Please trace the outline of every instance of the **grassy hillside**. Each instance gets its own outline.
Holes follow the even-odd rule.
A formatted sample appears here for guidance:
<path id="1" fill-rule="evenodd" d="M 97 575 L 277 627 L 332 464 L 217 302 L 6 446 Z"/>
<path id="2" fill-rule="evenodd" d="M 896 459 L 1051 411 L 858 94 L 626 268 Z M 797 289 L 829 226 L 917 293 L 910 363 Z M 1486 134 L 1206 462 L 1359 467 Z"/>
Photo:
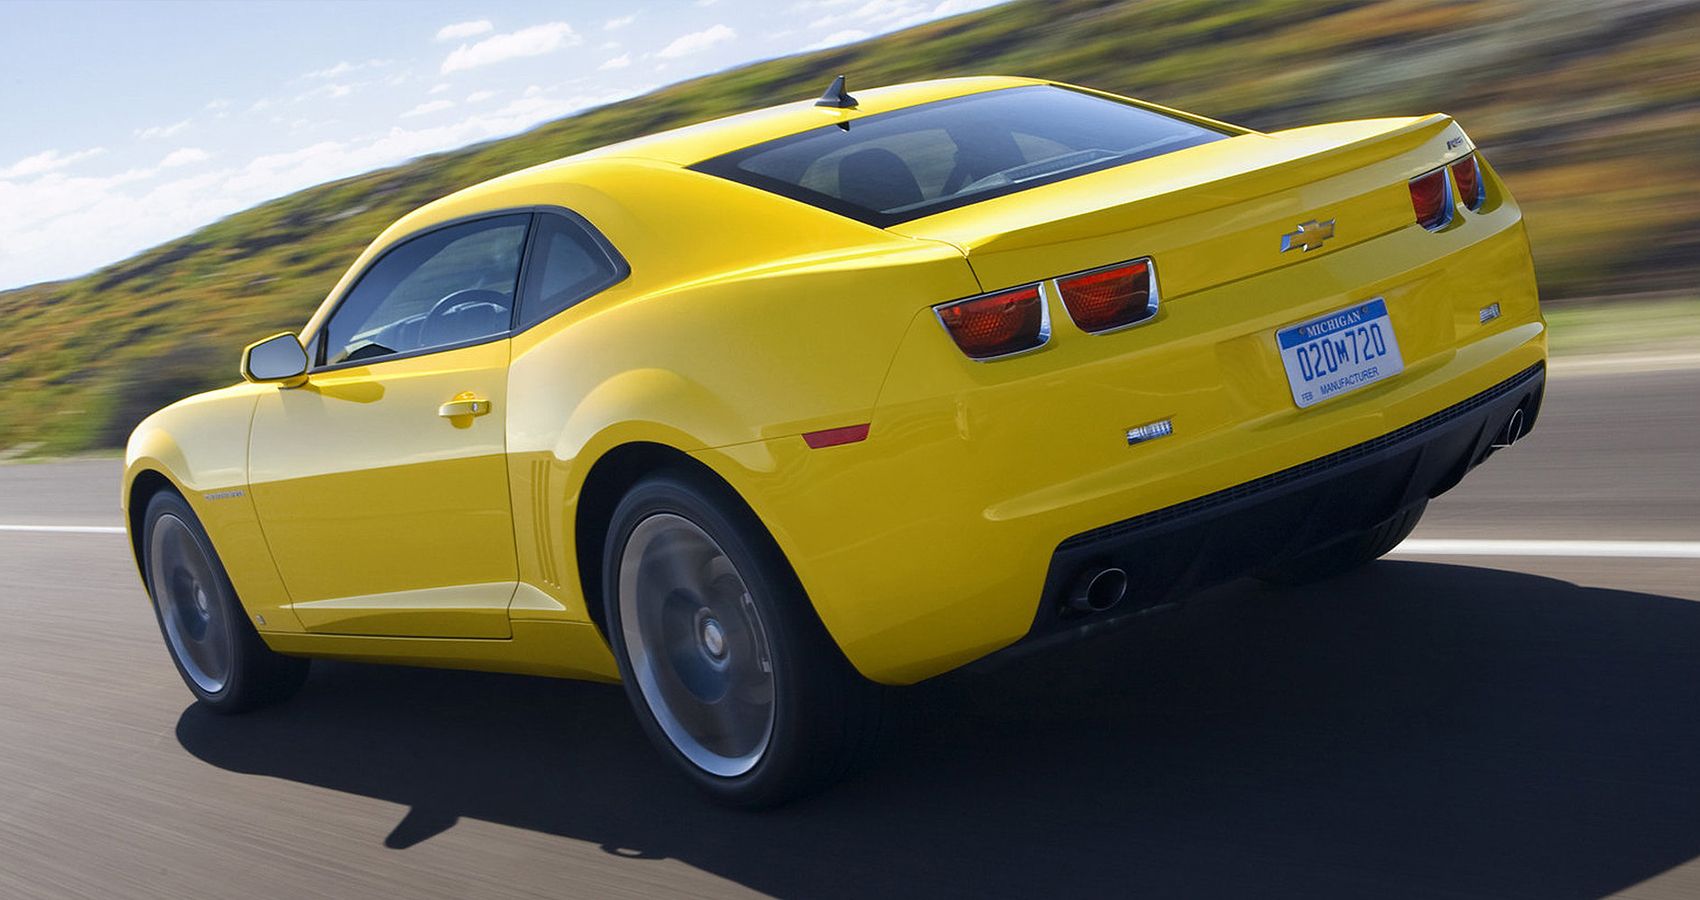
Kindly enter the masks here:
<path id="1" fill-rule="evenodd" d="M 643 133 L 818 93 L 833 72 L 849 72 L 853 87 L 952 75 L 998 73 L 1051 77 L 1123 92 L 1267 130 L 1346 118 L 1445 111 L 1457 115 L 1525 205 L 1544 293 L 1549 297 L 1598 297 L 1693 287 L 1700 279 L 1700 105 L 1700 6 L 1690 3 L 1531 0 L 1469 3 L 1210 0 L 1025 0 L 841 48 L 765 62 L 692 81 L 536 128 L 525 134 L 328 184 L 278 199 L 81 278 L 0 292 L 0 452 L 57 453 L 117 445 L 145 412 L 185 394 L 233 380 L 239 347 L 272 331 L 298 327 L 365 244 L 393 219 L 419 204 L 498 174 Z"/>

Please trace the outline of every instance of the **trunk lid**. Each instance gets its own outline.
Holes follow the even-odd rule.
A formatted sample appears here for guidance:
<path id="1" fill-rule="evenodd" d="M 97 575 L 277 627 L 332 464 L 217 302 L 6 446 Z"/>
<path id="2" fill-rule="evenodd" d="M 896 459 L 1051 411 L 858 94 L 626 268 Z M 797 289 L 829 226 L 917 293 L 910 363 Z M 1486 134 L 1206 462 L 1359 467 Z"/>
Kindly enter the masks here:
<path id="1" fill-rule="evenodd" d="M 964 252 L 984 291 L 996 290 L 1142 256 L 1153 257 L 1165 301 L 1334 252 L 1415 223 L 1407 180 L 1471 152 L 1469 141 L 1449 116 L 1437 114 L 1424 117 L 1366 120 L 1241 135 L 999 197 L 893 226 L 888 230 L 911 237 L 949 242 Z M 1332 222 L 1332 236 L 1311 248 L 1282 250 L 1282 237 L 1310 221 Z"/>

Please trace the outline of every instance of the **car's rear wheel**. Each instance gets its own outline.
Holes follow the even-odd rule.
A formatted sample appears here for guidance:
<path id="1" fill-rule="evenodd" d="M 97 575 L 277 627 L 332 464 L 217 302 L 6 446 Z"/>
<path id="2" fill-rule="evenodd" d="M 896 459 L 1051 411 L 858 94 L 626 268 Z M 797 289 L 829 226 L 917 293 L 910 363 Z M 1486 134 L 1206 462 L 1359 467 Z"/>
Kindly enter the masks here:
<path id="1" fill-rule="evenodd" d="M 627 693 L 648 736 L 687 777 L 718 800 L 743 807 L 778 804 L 843 776 L 868 755 L 879 727 L 880 690 L 853 670 L 815 617 L 800 584 L 765 530 L 730 492 L 686 473 L 651 475 L 628 491 L 613 513 L 603 560 L 605 620 Z"/>
<path id="2" fill-rule="evenodd" d="M 308 660 L 280 655 L 269 649 L 252 626 L 201 523 L 182 497 L 164 490 L 150 500 L 145 513 L 142 549 L 146 582 L 163 637 L 175 665 L 189 689 L 206 708 L 219 713 L 234 713 L 285 700 L 300 688 L 308 671 Z"/>
<path id="3" fill-rule="evenodd" d="M 1318 549 L 1277 564 L 1257 573 L 1259 579 L 1268 583 L 1283 586 L 1295 586 L 1314 582 L 1347 572 L 1380 558 L 1406 539 L 1413 532 L 1427 506 L 1424 499 L 1401 510 L 1393 516 L 1367 531 L 1355 533 Z"/>

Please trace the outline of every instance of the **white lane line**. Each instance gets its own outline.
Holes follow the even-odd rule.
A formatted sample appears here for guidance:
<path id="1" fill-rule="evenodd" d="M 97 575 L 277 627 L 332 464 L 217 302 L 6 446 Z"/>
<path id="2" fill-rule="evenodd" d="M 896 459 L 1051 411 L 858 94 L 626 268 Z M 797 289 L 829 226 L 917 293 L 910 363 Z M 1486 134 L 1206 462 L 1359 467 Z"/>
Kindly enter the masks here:
<path id="1" fill-rule="evenodd" d="M 1555 357 L 1549 360 L 1549 370 L 1554 376 L 1611 375 L 1695 369 L 1700 367 L 1700 352 L 1649 354 L 1621 354 L 1617 353 L 1593 355 L 1587 354 Z"/>
<path id="2" fill-rule="evenodd" d="M 34 525 L 0 524 L 0 532 L 68 533 L 93 534 L 120 534 L 125 533 L 125 528 L 117 526 L 46 525 Z"/>
<path id="3" fill-rule="evenodd" d="M 1449 556 L 1496 556 L 1614 558 L 1700 559 L 1700 541 L 1538 540 L 1407 539 L 1390 553 L 1398 555 Z"/>

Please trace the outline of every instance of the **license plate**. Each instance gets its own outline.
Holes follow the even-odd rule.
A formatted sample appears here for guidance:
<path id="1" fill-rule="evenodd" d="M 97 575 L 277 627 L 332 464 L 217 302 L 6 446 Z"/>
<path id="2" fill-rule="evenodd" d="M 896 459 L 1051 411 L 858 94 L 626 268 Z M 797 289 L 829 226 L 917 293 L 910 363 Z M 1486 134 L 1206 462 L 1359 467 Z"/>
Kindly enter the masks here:
<path id="1" fill-rule="evenodd" d="M 1279 330 L 1276 335 L 1294 401 L 1301 409 L 1395 375 L 1403 370 L 1403 362 L 1383 298 L 1375 299 Z"/>

